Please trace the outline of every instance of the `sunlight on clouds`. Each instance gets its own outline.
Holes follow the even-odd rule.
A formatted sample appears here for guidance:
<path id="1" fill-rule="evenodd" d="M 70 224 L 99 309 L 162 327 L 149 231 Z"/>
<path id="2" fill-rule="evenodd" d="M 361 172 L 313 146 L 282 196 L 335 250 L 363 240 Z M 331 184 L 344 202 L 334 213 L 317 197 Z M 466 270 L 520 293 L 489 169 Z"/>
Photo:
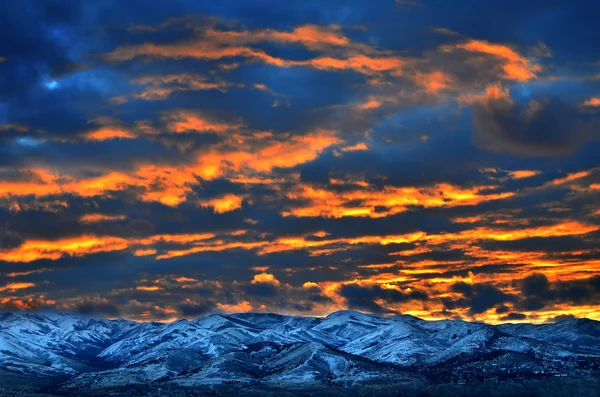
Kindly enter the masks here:
<path id="1" fill-rule="evenodd" d="M 534 62 L 521 55 L 512 48 L 506 45 L 492 43 L 482 40 L 470 40 L 463 43 L 451 45 L 446 45 L 441 47 L 441 51 L 450 52 L 460 50 L 476 53 L 486 54 L 500 59 L 503 63 L 502 68 L 504 72 L 504 78 L 508 80 L 527 81 L 537 77 L 537 74 L 542 71 L 542 67 Z"/>
<path id="2" fill-rule="evenodd" d="M 213 208 L 215 213 L 223 213 L 233 211 L 242 207 L 243 197 L 232 194 L 228 194 L 221 197 L 206 201 L 200 203 L 202 207 L 208 207 Z"/>
<path id="3" fill-rule="evenodd" d="M 125 39 L 115 36 L 101 46 L 87 49 L 85 64 L 75 63 L 76 45 L 68 55 L 73 65 L 42 64 L 30 94 L 14 96 L 29 107 L 0 104 L 2 155 L 0 175 L 0 264 L 4 263 L 1 305 L 11 310 L 84 310 L 87 306 L 118 307 L 119 314 L 137 321 L 174 320 L 212 311 L 229 313 L 255 311 L 323 315 L 344 308 L 410 314 L 431 320 L 458 317 L 494 323 L 505 322 L 507 310 L 527 317 L 518 321 L 541 322 L 566 314 L 600 319 L 591 282 L 600 271 L 597 256 L 599 169 L 590 163 L 596 136 L 592 127 L 572 146 L 577 127 L 593 119 L 600 100 L 594 93 L 596 59 L 576 68 L 570 59 L 560 59 L 560 41 L 542 38 L 558 47 L 553 51 L 538 38 L 511 42 L 473 30 L 423 26 L 418 31 L 406 26 L 409 41 L 386 38 L 389 27 L 360 19 L 343 25 L 339 16 L 313 19 L 310 13 L 298 12 L 293 20 L 245 25 L 243 19 L 210 16 L 169 18 L 150 27 L 133 20 Z M 532 147 L 512 154 L 493 150 L 505 137 L 502 127 L 493 146 L 481 147 L 476 112 L 485 110 L 500 127 L 528 124 L 511 145 Z M 579 288 L 579 299 L 546 301 L 538 311 L 520 307 L 523 279 L 531 275 L 546 278 L 555 298 L 566 294 L 560 288 Z M 99 258 L 112 266 L 98 279 L 103 291 L 82 291 L 70 276 Z M 476 311 L 468 304 L 478 288 L 492 292 L 501 302 Z M 534 119 L 553 99 L 544 96 L 558 96 L 573 114 L 549 107 L 556 119 Z M 82 67 L 91 71 L 75 85 L 68 83 Z M 543 128 L 542 138 L 528 142 L 533 128 Z M 562 145 L 574 148 L 572 153 L 542 149 Z M 417 12 L 417 7 L 395 7 L 390 12 Z M 14 82 L 28 87 L 18 75 Z"/>
<path id="4" fill-rule="evenodd" d="M 217 304 L 217 308 L 218 308 L 226 313 L 230 313 L 249 312 L 253 310 L 253 306 L 248 301 L 244 301 L 237 304 L 225 304 L 219 303 Z"/>
<path id="5" fill-rule="evenodd" d="M 409 207 L 449 207 L 467 205 L 476 205 L 482 202 L 493 200 L 498 200 L 512 197 L 514 193 L 510 192 L 498 193 L 492 193 L 494 187 L 482 186 L 466 189 L 447 184 L 440 184 L 432 187 L 417 188 L 409 187 L 398 188 L 394 187 L 385 187 L 381 189 L 375 189 L 365 186 L 366 190 L 354 190 L 341 193 L 313 187 L 308 185 L 302 185 L 288 193 L 287 197 L 293 200 L 300 199 L 311 204 L 283 211 L 283 216 L 309 217 L 322 216 L 335 218 L 350 217 L 369 217 L 373 218 L 384 217 L 403 212 L 408 211 Z M 360 202 L 355 205 L 349 205 L 355 202 Z"/>

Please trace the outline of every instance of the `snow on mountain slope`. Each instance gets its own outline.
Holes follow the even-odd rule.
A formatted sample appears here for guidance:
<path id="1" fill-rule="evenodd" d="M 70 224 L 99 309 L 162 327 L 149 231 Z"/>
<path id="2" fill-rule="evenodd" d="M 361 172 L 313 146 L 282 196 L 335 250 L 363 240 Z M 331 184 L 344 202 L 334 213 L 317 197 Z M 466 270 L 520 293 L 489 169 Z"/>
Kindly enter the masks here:
<path id="1" fill-rule="evenodd" d="M 42 313 L 36 314 L 14 313 L 0 314 L 0 365 L 8 369 L 13 368 L 25 373 L 53 376 L 57 373 L 71 374 L 84 370 L 93 365 L 98 353 L 103 349 L 137 328 L 136 324 L 122 320 L 114 321 L 94 319 L 76 315 L 60 313 Z"/>
<path id="2" fill-rule="evenodd" d="M 561 347 L 583 353 L 600 354 L 600 331 L 599 322 L 587 319 L 573 319 L 571 320 L 566 320 L 553 324 L 543 324 L 539 325 L 529 324 L 505 324 L 498 326 L 499 329 L 514 336 L 525 338 L 529 338 L 554 344 Z"/>
<path id="3" fill-rule="evenodd" d="M 536 362 L 559 361 L 567 357 L 600 356 L 600 322 L 588 320 L 570 320 L 544 325 L 518 324 L 491 325 L 457 320 L 427 321 L 406 315 L 384 318 L 351 311 L 340 311 L 323 318 L 316 318 L 255 313 L 215 314 L 190 321 L 182 320 L 167 324 L 104 320 L 63 313 L 0 313 L 0 370 L 30 376 L 60 379 L 66 389 L 123 385 L 135 383 L 168 382 L 184 386 L 224 382 L 249 383 L 257 381 L 287 383 L 352 382 L 378 377 L 403 377 L 402 369 L 433 367 L 451 363 L 473 363 L 500 357 L 525 357 Z"/>

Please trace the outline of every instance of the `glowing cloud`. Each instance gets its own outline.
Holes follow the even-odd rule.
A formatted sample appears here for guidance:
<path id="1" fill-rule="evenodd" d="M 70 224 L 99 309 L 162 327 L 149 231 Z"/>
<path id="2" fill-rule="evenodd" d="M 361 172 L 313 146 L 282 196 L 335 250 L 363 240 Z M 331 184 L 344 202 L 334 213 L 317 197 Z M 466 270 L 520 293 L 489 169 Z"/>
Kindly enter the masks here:
<path id="1" fill-rule="evenodd" d="M 600 97 L 593 97 L 584 101 L 584 102 L 582 105 L 582 106 L 587 107 L 600 107 Z"/>
<path id="2" fill-rule="evenodd" d="M 223 213 L 233 211 L 242 207 L 243 197 L 234 195 L 233 194 L 229 194 L 224 196 L 210 200 L 205 202 L 201 202 L 201 207 L 208 207 L 213 208 L 215 213 Z"/>
<path id="3" fill-rule="evenodd" d="M 476 53 L 486 54 L 495 58 L 502 63 L 503 77 L 508 80 L 524 81 L 528 81 L 536 77 L 538 73 L 542 71 L 541 65 L 537 64 L 521 55 L 515 50 L 507 45 L 491 43 L 483 40 L 470 40 L 461 44 L 448 45 L 441 47 L 441 51 L 449 52 L 460 50 Z"/>
<path id="4" fill-rule="evenodd" d="M 541 172 L 540 171 L 532 170 L 518 170 L 514 171 L 511 171 L 507 174 L 513 179 L 521 179 L 528 178 L 541 174 Z"/>
<path id="5" fill-rule="evenodd" d="M 114 215 L 94 214 L 87 214 L 81 217 L 80 218 L 80 222 L 85 223 L 90 223 L 109 222 L 123 220 L 127 218 L 127 216 L 123 215 Z"/>
<path id="6" fill-rule="evenodd" d="M 217 308 L 225 312 L 226 313 L 230 313 L 249 312 L 253 310 L 253 307 L 249 301 L 244 301 L 237 304 L 225 304 L 219 303 L 217 304 Z"/>
<path id="7" fill-rule="evenodd" d="M 283 216 L 310 217 L 320 216 L 333 218 L 352 217 L 368 217 L 375 218 L 384 217 L 407 211 L 411 207 L 450 207 L 468 205 L 476 205 L 482 202 L 513 197 L 513 192 L 493 193 L 493 187 L 487 186 L 479 186 L 467 189 L 448 184 L 439 184 L 434 186 L 421 188 L 409 187 L 385 187 L 381 189 L 376 189 L 367 185 L 362 189 L 343 192 L 337 192 L 314 187 L 307 185 L 301 185 L 295 190 L 288 193 L 287 198 L 294 200 L 300 199 L 311 204 L 293 207 L 283 212 Z"/>
<path id="8" fill-rule="evenodd" d="M 251 282 L 255 284 L 258 283 L 267 283 L 275 285 L 280 285 L 280 281 L 276 279 L 274 275 L 269 273 L 262 273 L 254 275 L 253 279 Z"/>

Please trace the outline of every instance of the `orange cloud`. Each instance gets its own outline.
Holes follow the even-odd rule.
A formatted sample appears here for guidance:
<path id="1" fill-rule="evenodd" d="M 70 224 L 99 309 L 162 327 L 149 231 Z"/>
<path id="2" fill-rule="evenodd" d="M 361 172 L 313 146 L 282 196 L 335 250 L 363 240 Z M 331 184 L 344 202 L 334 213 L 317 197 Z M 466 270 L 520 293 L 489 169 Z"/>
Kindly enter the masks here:
<path id="1" fill-rule="evenodd" d="M 515 171 L 511 171 L 507 174 L 513 179 L 521 179 L 528 178 L 541 174 L 541 171 L 533 170 L 517 170 Z"/>
<path id="2" fill-rule="evenodd" d="M 509 92 L 508 88 L 504 87 L 500 82 L 496 82 L 487 85 L 484 93 L 480 94 L 466 93 L 468 94 L 462 94 L 457 97 L 457 102 L 462 105 L 477 103 L 481 103 L 485 105 L 494 100 L 503 100 L 512 103 L 512 99 Z"/>
<path id="3" fill-rule="evenodd" d="M 56 182 L 58 175 L 43 169 L 31 169 L 27 171 L 30 174 L 28 180 L 22 181 L 6 180 L 8 181 L 0 181 L 0 198 L 9 198 L 13 196 L 26 196 L 30 195 L 40 197 L 60 193 L 60 188 Z"/>
<path id="4" fill-rule="evenodd" d="M 136 244 L 143 245 L 151 245 L 159 242 L 166 243 L 174 243 L 178 244 L 195 243 L 205 240 L 209 240 L 217 236 L 212 233 L 200 233 L 198 234 L 164 234 L 154 235 L 146 238 L 136 239 L 131 240 L 130 243 L 134 245 Z"/>
<path id="5" fill-rule="evenodd" d="M 34 287 L 35 285 L 34 283 L 26 282 L 21 282 L 17 283 L 13 283 L 0 287 L 0 291 L 13 290 L 24 289 Z"/>
<path id="6" fill-rule="evenodd" d="M 191 164 L 177 166 L 155 165 L 140 165 L 129 173 L 112 171 L 100 176 L 82 178 L 69 175 L 64 175 L 43 169 L 30 169 L 27 181 L 0 180 L 0 198 L 9 198 L 29 195 L 39 197 L 62 194 L 71 194 L 85 197 L 102 196 L 136 186 L 141 201 L 156 201 L 171 206 L 175 206 L 186 200 L 187 194 L 191 192 L 191 186 L 199 184 L 198 178 L 209 180 L 221 177 L 226 177 L 237 183 L 272 183 L 273 180 L 265 176 L 275 168 L 290 168 L 316 159 L 322 151 L 343 141 L 332 131 L 319 130 L 305 135 L 281 134 L 277 137 L 230 135 L 224 142 L 199 153 L 195 162 Z M 181 120 L 174 121 L 174 131 L 183 131 L 188 128 L 207 129 L 214 131 L 226 131 L 227 126 L 207 123 L 203 120 L 186 118 L 185 123 Z"/>
<path id="7" fill-rule="evenodd" d="M 280 285 L 280 281 L 276 279 L 274 275 L 269 273 L 262 273 L 254 275 L 253 280 L 250 282 L 254 284 L 259 283 L 267 283 L 275 285 Z"/>
<path id="8" fill-rule="evenodd" d="M 113 171 L 100 176 L 82 178 L 69 175 L 64 175 L 43 169 L 32 169 L 28 171 L 28 180 L 18 181 L 10 180 L 4 181 L 0 180 L 0 198 L 6 198 L 32 195 L 38 197 L 60 194 L 71 194 L 86 197 L 100 196 L 134 187 L 142 201 L 157 201 L 170 206 L 175 206 L 186 200 L 192 186 L 199 183 L 199 178 L 210 180 L 220 177 L 226 177 L 237 183 L 272 183 L 274 180 L 265 176 L 275 168 L 289 168 L 316 159 L 321 152 L 331 146 L 343 142 L 333 131 L 319 130 L 304 135 L 279 134 L 276 138 L 271 133 L 241 134 L 233 132 L 224 136 L 224 141 L 199 152 L 196 161 L 186 165 L 173 166 L 140 164 L 133 170 L 127 173 Z M 174 132 L 182 132 L 189 129 L 216 131 L 220 134 L 232 126 L 185 114 L 178 113 L 170 119 Z"/>
<path id="9" fill-rule="evenodd" d="M 127 130 L 119 128 L 107 127 L 103 127 L 96 130 L 90 131 L 84 135 L 85 139 L 95 141 L 102 141 L 116 139 L 135 139 L 137 135 Z"/>
<path id="10" fill-rule="evenodd" d="M 461 217 L 455 218 L 454 217 L 453 222 L 458 223 L 474 223 L 479 222 L 484 219 L 482 216 L 473 216 L 469 217 Z"/>
<path id="11" fill-rule="evenodd" d="M 180 91 L 191 91 L 214 90 L 225 92 L 232 84 L 223 81 L 211 82 L 201 75 L 189 73 L 181 74 L 170 74 L 163 76 L 145 76 L 132 80 L 134 84 L 149 86 L 142 92 L 133 96 L 137 99 L 146 100 L 150 101 L 167 99 L 172 93 Z"/>
<path id="12" fill-rule="evenodd" d="M 146 291 L 156 291 L 164 289 L 158 286 L 136 286 L 135 290 Z"/>
<path id="13" fill-rule="evenodd" d="M 579 171 L 581 172 L 577 172 L 569 174 L 565 177 L 556 179 L 549 182 L 547 183 L 550 185 L 555 185 L 553 186 L 565 184 L 579 179 L 584 178 L 590 175 L 590 171 Z"/>
<path id="14" fill-rule="evenodd" d="M 242 207 L 242 203 L 244 198 L 241 196 L 237 196 L 233 194 L 228 194 L 221 197 L 210 200 L 209 201 L 201 202 L 201 207 L 209 207 L 213 209 L 215 213 L 223 213 L 233 211 Z"/>
<path id="15" fill-rule="evenodd" d="M 450 241 L 467 240 L 483 240 L 485 239 L 503 241 L 509 241 L 535 237 L 554 237 L 584 235 L 599 230 L 600 226 L 590 225 L 575 221 L 568 221 L 562 223 L 546 226 L 533 227 L 507 230 L 505 229 L 495 229 L 488 227 L 481 227 L 456 233 L 452 233 L 436 235 L 429 235 L 425 237 L 425 240 L 433 244 L 438 244 Z"/>
<path id="16" fill-rule="evenodd" d="M 600 107 L 600 97 L 593 97 L 584 101 L 584 102 L 582 105 L 582 106 L 587 107 Z"/>
<path id="17" fill-rule="evenodd" d="M 80 222 L 83 223 L 92 223 L 107 222 L 114 221 L 123 220 L 127 218 L 125 215 L 114 215 L 94 214 L 87 214 L 81 217 L 80 218 Z"/>
<path id="18" fill-rule="evenodd" d="M 111 172 L 98 177 L 82 179 L 78 180 L 72 179 L 63 183 L 62 180 L 57 180 L 59 188 L 63 193 L 70 193 L 86 197 L 98 196 L 110 191 L 116 191 L 125 189 L 129 185 L 135 185 L 134 178 L 124 173 L 118 172 Z"/>
<path id="19" fill-rule="evenodd" d="M 425 88 L 426 91 L 431 94 L 436 94 L 440 91 L 448 89 L 452 87 L 454 83 L 453 78 L 447 74 L 440 71 L 433 71 L 435 72 L 425 73 L 417 72 L 415 75 L 415 80 L 417 84 Z"/>
<path id="20" fill-rule="evenodd" d="M 219 309 L 227 313 L 249 312 L 253 310 L 253 306 L 248 301 L 244 301 L 237 304 L 224 304 L 218 303 L 217 306 Z"/>
<path id="21" fill-rule="evenodd" d="M 480 186 L 469 188 L 462 188 L 448 184 L 439 184 L 434 186 L 421 188 L 409 187 L 386 187 L 377 190 L 367 185 L 364 189 L 358 190 L 337 192 L 301 184 L 287 194 L 288 199 L 301 200 L 308 203 L 283 211 L 283 216 L 310 217 L 322 216 L 331 218 L 354 217 L 369 217 L 373 218 L 384 217 L 407 211 L 411 206 L 424 207 L 449 207 L 465 205 L 476 205 L 482 202 L 507 198 L 514 196 L 513 192 L 493 193 L 493 186 Z"/>
<path id="22" fill-rule="evenodd" d="M 210 132 L 220 134 L 232 129 L 237 129 L 242 125 L 236 124 L 231 124 L 214 120 L 210 117 L 197 112 L 187 111 L 177 111 L 170 114 L 164 118 L 167 121 L 169 130 L 176 133 L 181 133 L 193 131 L 198 132 Z"/>
<path id="23" fill-rule="evenodd" d="M 369 150 L 368 146 L 363 142 L 360 142 L 356 144 L 351 146 L 344 147 L 341 149 L 344 153 L 345 152 L 364 151 Z"/>
<path id="24" fill-rule="evenodd" d="M 285 43 L 296 43 L 301 44 L 311 49 L 322 49 L 329 46 L 346 46 L 350 44 L 350 40 L 341 33 L 341 27 L 337 25 L 320 26 L 318 25 L 309 24 L 295 27 L 291 32 L 278 31 L 271 29 L 267 29 L 251 31 L 222 31 L 209 28 L 203 31 L 203 36 L 207 39 L 225 44 L 231 44 L 235 45 L 246 44 L 269 41 Z"/>
<path id="25" fill-rule="evenodd" d="M 17 310 L 29 310 L 34 309 L 38 310 L 42 307 L 49 305 L 54 305 L 57 301 L 43 299 L 43 295 L 38 298 L 30 297 L 26 298 L 6 297 L 0 299 L 0 303 L 6 307 L 11 307 Z"/>
<path id="26" fill-rule="evenodd" d="M 312 235 L 318 237 L 322 238 L 327 236 L 331 234 L 324 231 L 319 231 L 315 233 Z"/>
<path id="27" fill-rule="evenodd" d="M 290 168 L 316 159 L 319 154 L 328 147 L 342 143 L 341 139 L 337 137 L 334 131 L 318 130 L 304 135 L 279 134 L 277 139 L 257 137 L 233 136 L 225 146 L 208 150 L 200 154 L 197 159 L 197 163 L 194 167 L 194 172 L 205 179 L 210 180 L 229 174 L 233 178 L 244 176 L 256 176 L 256 173 L 269 173 L 275 168 Z"/>
<path id="28" fill-rule="evenodd" d="M 368 74 L 383 72 L 388 72 L 392 71 L 397 74 L 401 73 L 402 69 L 407 63 L 407 61 L 394 57 L 372 57 L 365 55 L 357 55 L 359 54 L 343 59 L 328 57 L 321 57 L 306 61 L 298 61 L 293 63 L 293 65 L 302 65 L 309 66 L 323 70 L 353 70 L 361 73 Z"/>
<path id="29" fill-rule="evenodd" d="M 123 250 L 127 248 L 128 244 L 127 240 L 117 237 L 106 237 L 83 236 L 79 237 L 69 238 L 54 241 L 36 240 L 27 240 L 19 247 L 12 250 L 0 251 L 0 260 L 8 262 L 29 262 L 41 259 L 50 259 L 55 260 L 60 259 L 63 255 L 80 256 L 97 253 Z"/>
<path id="30" fill-rule="evenodd" d="M 145 238 L 135 239 L 127 239 L 118 237 L 85 235 L 78 237 L 55 240 L 27 240 L 20 247 L 10 250 L 0 251 L 0 260 L 11 262 L 29 262 L 41 259 L 50 259 L 54 260 L 59 259 L 65 255 L 76 256 L 81 256 L 103 252 L 108 252 L 124 250 L 136 245 L 147 246 L 159 243 L 168 243 L 181 244 L 196 243 L 205 240 L 213 239 L 215 235 L 211 233 L 198 234 L 156 235 Z M 148 251 L 138 250 L 135 254 L 149 254 Z"/>
<path id="31" fill-rule="evenodd" d="M 154 249 L 139 249 L 134 251 L 134 256 L 144 256 L 155 255 L 157 251 Z"/>
<path id="32" fill-rule="evenodd" d="M 215 241 L 217 242 L 202 244 L 197 244 L 193 248 L 178 250 L 171 250 L 164 254 L 156 256 L 156 260 L 160 260 L 191 255 L 203 252 L 219 252 L 238 249 L 247 250 L 251 250 L 267 246 L 270 243 L 266 241 L 248 242 L 234 242 L 226 243 L 222 241 Z"/>
<path id="33" fill-rule="evenodd" d="M 305 25 L 296 28 L 291 32 L 280 32 L 272 30 L 267 30 L 251 32 L 247 31 L 221 31 L 210 28 L 203 30 L 203 35 L 199 39 L 171 44 L 163 44 L 145 43 L 140 45 L 119 47 L 104 56 L 106 60 L 113 62 L 120 62 L 130 60 L 138 57 L 179 59 L 184 58 L 192 58 L 208 60 L 216 60 L 224 58 L 241 57 L 257 60 L 280 67 L 305 66 L 323 70 L 352 70 L 365 74 L 388 72 L 400 73 L 406 61 L 396 57 L 367 55 L 363 53 L 377 53 L 374 49 L 362 44 L 353 44 L 341 34 L 338 27 L 334 25 L 327 27 L 312 25 Z M 248 45 L 263 41 L 272 41 L 290 43 L 299 43 L 309 48 L 322 50 L 332 46 L 346 46 L 350 52 L 345 58 L 334 58 L 330 56 L 324 56 L 304 61 L 286 60 L 271 56 L 260 49 L 253 48 Z"/>
<path id="34" fill-rule="evenodd" d="M 178 283 L 187 283 L 196 282 L 199 281 L 193 278 L 183 277 L 179 277 L 174 280 Z"/>
<path id="35" fill-rule="evenodd" d="M 367 101 L 358 105 L 358 109 L 359 108 L 363 110 L 367 110 L 376 109 L 382 106 L 382 101 L 374 97 L 368 97 Z"/>
<path id="36" fill-rule="evenodd" d="M 306 289 L 315 288 L 315 287 L 319 288 L 319 285 L 317 283 L 308 281 L 308 282 L 303 283 L 302 287 Z"/>
<path id="37" fill-rule="evenodd" d="M 472 39 L 464 43 L 442 46 L 441 51 L 450 52 L 457 50 L 462 50 L 470 52 L 486 54 L 491 56 L 502 62 L 503 78 L 509 80 L 524 81 L 528 81 L 536 77 L 542 69 L 541 65 L 537 64 L 518 53 L 517 51 L 506 45 L 492 43 L 482 40 L 474 40 Z"/>
<path id="38" fill-rule="evenodd" d="M 26 276 L 32 274 L 42 273 L 48 271 L 50 271 L 45 268 L 42 268 L 34 270 L 20 272 L 16 272 L 6 273 L 5 275 L 8 277 L 17 277 Z"/>
<path id="39" fill-rule="evenodd" d="M 140 198 L 144 201 L 156 201 L 169 206 L 176 206 L 186 200 L 186 196 L 191 190 L 191 186 L 198 183 L 197 177 L 185 167 L 173 167 L 165 166 L 145 165 L 138 168 L 135 173 L 135 178 L 129 183 L 133 186 L 138 186 L 143 188 L 144 190 Z"/>

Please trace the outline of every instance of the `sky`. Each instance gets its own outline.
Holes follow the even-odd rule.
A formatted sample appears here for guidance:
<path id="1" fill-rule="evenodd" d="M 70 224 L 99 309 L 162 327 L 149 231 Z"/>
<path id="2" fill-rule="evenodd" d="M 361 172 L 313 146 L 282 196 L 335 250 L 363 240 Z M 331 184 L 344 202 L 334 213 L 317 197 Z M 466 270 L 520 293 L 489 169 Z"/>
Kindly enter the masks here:
<path id="1" fill-rule="evenodd" d="M 6 0 L 0 18 L 0 148 L 0 311 L 54 310 L 140 321 L 169 321 L 209 314 L 252 311 L 321 316 L 343 308 L 381 315 L 409 314 L 427 319 L 461 319 L 491 322 L 543 322 L 572 317 L 600 318 L 600 31 L 597 27 L 600 5 L 595 1 L 437 0 L 287 1 Z"/>

